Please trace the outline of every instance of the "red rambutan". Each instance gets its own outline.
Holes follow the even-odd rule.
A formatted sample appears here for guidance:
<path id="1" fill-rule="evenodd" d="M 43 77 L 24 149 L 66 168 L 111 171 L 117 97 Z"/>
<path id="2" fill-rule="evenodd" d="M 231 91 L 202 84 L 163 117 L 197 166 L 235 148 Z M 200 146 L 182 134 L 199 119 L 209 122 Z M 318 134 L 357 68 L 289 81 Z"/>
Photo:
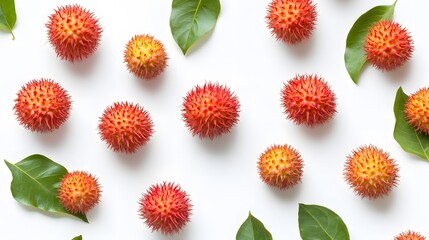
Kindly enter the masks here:
<path id="1" fill-rule="evenodd" d="M 360 197 L 366 197 L 370 199 L 376 199 L 387 195 L 397 184 L 399 176 L 398 175 L 399 170 L 395 161 L 390 158 L 388 153 L 372 145 L 361 147 L 354 151 L 348 158 L 345 164 L 344 172 L 343 173 L 346 181 Z"/>
<path id="2" fill-rule="evenodd" d="M 311 0 L 274 0 L 269 4 L 266 19 L 269 27 L 277 39 L 289 44 L 296 44 L 310 37 L 315 27 L 315 23 L 317 18 L 317 14 L 315 4 L 313 4 Z"/>
<path id="3" fill-rule="evenodd" d="M 139 201 L 140 208 L 139 209 L 139 213 L 142 219 L 144 219 L 146 224 L 154 231 L 160 231 L 164 234 L 173 234 L 179 232 L 190 220 L 191 210 L 192 206 L 188 194 L 180 188 L 180 186 L 173 183 L 168 183 L 164 182 L 161 184 L 152 185 Z"/>
<path id="4" fill-rule="evenodd" d="M 276 187 L 281 190 L 289 189 L 290 188 L 301 182 L 302 174 L 303 163 L 300 154 L 292 147 L 288 145 L 274 145 L 266 150 L 259 158 L 258 164 L 258 168 L 259 174 L 262 180 L 266 183 L 271 186 Z"/>
<path id="5" fill-rule="evenodd" d="M 287 82 L 284 86 L 281 92 L 281 97 L 282 105 L 287 116 L 287 118 L 293 120 L 297 125 L 304 124 L 311 127 L 318 124 L 322 124 L 329 120 L 336 112 L 336 99 L 335 95 L 331 90 L 328 84 L 321 78 L 315 75 L 298 75 Z"/>
<path id="6" fill-rule="evenodd" d="M 95 18 L 93 13 L 92 13 L 78 5 L 65 5 L 67 6 L 60 7 L 49 17 L 49 21 L 46 25 L 48 29 L 48 34 L 49 40 L 56 52 L 58 57 L 72 62 L 79 61 L 88 57 L 95 52 L 99 44 L 102 30 L 98 23 L 98 19 Z"/>
<path id="7" fill-rule="evenodd" d="M 71 106 L 71 102 L 70 97 L 67 92 L 57 83 L 49 79 L 43 79 L 39 80 L 33 80 L 29 82 L 19 91 L 15 100 L 14 110 L 18 120 L 25 128 L 35 132 L 48 132 L 57 129 L 68 119 Z"/>
<path id="8" fill-rule="evenodd" d="M 203 87 L 197 86 L 189 92 L 184 99 L 182 111 L 182 116 L 193 136 L 197 135 L 201 138 L 207 138 L 212 139 L 225 133 L 230 132 L 230 129 L 238 122 L 240 105 L 237 97 L 232 93 L 228 87 L 214 83 L 206 83 Z"/>
<path id="9" fill-rule="evenodd" d="M 408 99 L 405 105 L 405 111 L 406 117 L 410 125 L 414 127 L 416 130 L 425 134 L 429 134 L 429 88 L 422 88 L 416 92 L 411 95 Z"/>
<path id="10" fill-rule="evenodd" d="M 142 79 L 150 80 L 155 78 L 163 72 L 167 66 L 167 62 L 168 58 L 163 45 L 160 41 L 149 35 L 136 35 L 127 43 L 126 48 L 124 52 L 124 59 L 127 66 L 128 70 L 136 76 Z"/>
<path id="11" fill-rule="evenodd" d="M 407 30 L 403 28 L 397 23 L 391 21 L 381 20 L 372 26 L 367 35 L 364 46 L 367 58 L 370 63 L 379 69 L 389 71 L 401 66 L 411 57 L 413 50 L 413 42 L 410 35 Z"/>
<path id="12" fill-rule="evenodd" d="M 61 203 L 66 209 L 72 213 L 79 214 L 85 214 L 97 204 L 98 204 L 100 198 L 101 192 L 97 179 L 90 174 L 80 171 L 75 171 L 65 175 L 62 179 L 60 184 L 58 192 L 58 197 Z"/>
<path id="13" fill-rule="evenodd" d="M 396 236 L 395 236 L 394 240 L 425 240 L 426 238 L 420 234 L 416 232 L 410 231 L 406 231 L 408 232 L 404 232 Z"/>
<path id="14" fill-rule="evenodd" d="M 101 139 L 105 141 L 112 150 L 120 152 L 132 153 L 145 144 L 150 138 L 153 132 L 153 124 L 151 119 L 149 113 L 137 104 L 118 102 L 107 108 L 100 119 L 98 128 Z"/>

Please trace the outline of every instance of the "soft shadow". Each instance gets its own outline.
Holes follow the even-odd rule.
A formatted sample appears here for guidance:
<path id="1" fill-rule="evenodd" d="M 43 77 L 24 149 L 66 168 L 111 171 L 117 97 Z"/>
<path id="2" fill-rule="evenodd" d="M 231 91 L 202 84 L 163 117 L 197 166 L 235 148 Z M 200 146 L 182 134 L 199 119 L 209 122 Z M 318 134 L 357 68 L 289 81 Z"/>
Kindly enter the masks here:
<path id="1" fill-rule="evenodd" d="M 66 136 L 68 134 L 69 130 L 69 125 L 67 124 L 63 124 L 65 125 L 60 126 L 60 128 L 55 130 L 51 132 L 41 133 L 37 133 L 36 136 L 37 140 L 48 146 L 58 146 Z"/>
<path id="2" fill-rule="evenodd" d="M 189 222 L 188 224 L 184 226 L 184 227 L 181 231 L 177 233 L 172 235 L 166 236 L 160 232 L 159 231 L 157 232 L 156 233 L 157 236 L 156 239 L 163 240 L 188 240 L 190 237 L 191 236 L 189 228 Z"/>
<path id="3" fill-rule="evenodd" d="M 96 69 L 96 65 L 99 61 L 100 56 L 99 55 L 100 51 L 96 51 L 93 55 L 90 56 L 86 59 L 72 63 L 65 60 L 62 60 L 62 61 L 76 76 L 80 77 L 84 77 Z"/>
<path id="4" fill-rule="evenodd" d="M 405 65 L 397 69 L 392 71 L 386 72 L 387 80 L 390 81 L 394 82 L 398 84 L 403 82 L 403 81 L 407 79 L 411 72 L 412 65 L 411 62 L 407 62 L 409 63 L 405 63 Z M 417 81 L 419 81 L 418 79 Z"/>
<path id="5" fill-rule="evenodd" d="M 395 195 L 392 191 L 389 195 L 382 198 L 381 199 L 367 200 L 365 201 L 368 201 L 370 206 L 379 212 L 384 213 L 388 212 L 392 207 L 394 204 L 395 199 Z"/>
<path id="6" fill-rule="evenodd" d="M 149 153 L 151 148 L 150 147 L 150 142 L 145 145 L 144 146 L 139 148 L 136 152 L 132 153 L 115 153 L 115 158 L 116 158 L 124 164 L 128 168 L 137 170 L 141 168 L 140 167 L 143 161 Z"/>
<path id="7" fill-rule="evenodd" d="M 310 135 L 313 137 L 318 138 L 322 138 L 328 135 L 330 131 L 331 132 L 332 132 L 334 127 L 336 124 L 336 116 L 334 116 L 333 119 L 327 120 L 329 121 L 325 123 L 320 125 L 317 125 L 313 127 L 309 127 L 305 125 L 300 126 L 300 131 L 301 131 L 306 135 Z"/>
<path id="8" fill-rule="evenodd" d="M 155 91 L 161 88 L 164 83 L 166 80 L 168 73 L 168 65 L 167 67 L 163 73 L 162 73 L 157 77 L 153 79 L 149 80 L 143 79 L 138 78 L 134 76 L 134 80 L 137 81 L 142 88 L 147 89 L 150 91 Z M 131 72 L 130 74 L 132 74 Z"/>
<path id="9" fill-rule="evenodd" d="M 287 51 L 291 53 L 297 58 L 304 58 L 308 56 L 313 51 L 315 44 L 317 36 L 314 32 L 311 37 L 310 35 L 310 38 L 302 41 L 303 42 L 298 43 L 295 45 L 289 45 L 283 42 L 279 41 L 280 42 L 284 45 Z"/>
<path id="10" fill-rule="evenodd" d="M 233 127 L 233 128 L 230 133 L 226 133 L 218 137 L 216 137 L 212 140 L 208 139 L 202 139 L 197 136 L 194 137 L 195 141 L 196 141 L 206 149 L 209 151 L 221 154 L 222 153 L 227 151 L 232 148 L 234 144 L 238 134 L 237 131 L 238 130 L 237 126 Z"/>
<path id="11" fill-rule="evenodd" d="M 269 187 L 272 194 L 281 200 L 296 200 L 298 197 L 301 191 L 301 187 L 302 183 L 297 183 L 299 184 L 295 186 L 290 189 L 285 190 L 281 190 L 273 187 Z"/>

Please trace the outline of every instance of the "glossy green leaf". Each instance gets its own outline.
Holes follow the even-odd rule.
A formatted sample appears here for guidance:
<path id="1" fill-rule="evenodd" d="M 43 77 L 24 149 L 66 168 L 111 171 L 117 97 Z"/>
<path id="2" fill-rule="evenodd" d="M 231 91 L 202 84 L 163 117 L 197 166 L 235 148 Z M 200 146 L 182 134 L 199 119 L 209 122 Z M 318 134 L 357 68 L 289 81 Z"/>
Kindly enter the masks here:
<path id="1" fill-rule="evenodd" d="M 12 30 L 15 25 L 16 21 L 16 16 L 14 0 L 0 0 L 0 30 L 6 31 L 11 33 L 13 39 L 15 38 L 13 33 Z"/>
<path id="2" fill-rule="evenodd" d="M 215 27 L 221 8 L 219 0 L 173 0 L 170 21 L 170 26 L 173 37 L 183 52 L 184 55 L 192 45 L 205 35 L 207 34 Z"/>
<path id="3" fill-rule="evenodd" d="M 365 53 L 364 48 L 365 39 L 371 26 L 377 22 L 381 20 L 390 20 L 393 15 L 396 1 L 391 5 L 377 6 L 371 9 L 359 17 L 354 24 L 350 30 L 347 37 L 346 44 L 346 48 L 344 57 L 347 70 L 349 74 L 353 81 L 357 84 L 359 76 L 363 66 L 366 62 L 366 57 Z"/>
<path id="4" fill-rule="evenodd" d="M 266 229 L 262 222 L 260 221 L 256 218 L 249 212 L 249 216 L 248 217 L 245 221 L 240 227 L 238 231 L 236 236 L 236 240 L 272 240 L 272 236 L 270 232 Z"/>
<path id="5" fill-rule="evenodd" d="M 325 207 L 316 205 L 309 205 L 299 204 L 299 210 L 298 217 L 300 233 L 302 240 L 349 240 L 350 238 L 347 227 L 343 221 L 336 213 Z"/>
<path id="6" fill-rule="evenodd" d="M 418 156 L 426 160 L 429 160 L 429 136 L 421 133 L 416 132 L 412 126 L 408 122 L 406 118 L 405 111 L 405 104 L 409 96 L 405 94 L 401 88 L 398 88 L 396 96 L 394 106 L 394 112 L 396 120 L 394 131 L 394 138 L 400 145 L 403 149 L 405 151 Z"/>
<path id="7" fill-rule="evenodd" d="M 50 212 L 63 213 L 75 216 L 88 223 L 88 221 L 85 215 L 79 214 L 74 214 L 67 211 L 61 204 L 57 197 L 58 188 L 62 177 L 67 173 L 67 169 L 57 163 L 42 155 L 35 154 L 28 157 L 15 164 L 13 164 L 5 160 L 6 165 L 10 170 L 12 174 L 11 191 L 15 200 L 24 205 L 38 208 L 42 210 Z"/>
<path id="8" fill-rule="evenodd" d="M 73 238 L 72 240 L 82 240 L 82 238 L 83 240 L 82 235 L 80 235 L 78 236 Z"/>

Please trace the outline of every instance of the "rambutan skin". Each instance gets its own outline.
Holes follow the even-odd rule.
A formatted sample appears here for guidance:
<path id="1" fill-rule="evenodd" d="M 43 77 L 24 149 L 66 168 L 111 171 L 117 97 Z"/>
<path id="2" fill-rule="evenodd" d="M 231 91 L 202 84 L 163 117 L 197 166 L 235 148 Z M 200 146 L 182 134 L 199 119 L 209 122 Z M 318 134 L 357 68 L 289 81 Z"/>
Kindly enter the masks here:
<path id="1" fill-rule="evenodd" d="M 313 4 L 312 0 L 272 0 L 268 7 L 267 11 L 266 20 L 273 35 L 275 35 L 277 39 L 291 45 L 296 44 L 306 39 L 310 38 L 314 29 L 317 18 L 317 13 L 315 4 Z"/>
<path id="2" fill-rule="evenodd" d="M 62 205 L 69 211 L 76 214 L 85 214 L 100 202 L 101 193 L 100 186 L 97 179 L 92 175 L 82 171 L 75 171 L 67 174 L 62 178 L 59 187 L 58 193 L 58 197 Z"/>
<path id="3" fill-rule="evenodd" d="M 238 98 L 232 93 L 228 87 L 214 83 L 207 83 L 202 86 L 197 86 L 187 93 L 186 97 L 184 98 L 182 110 L 182 117 L 193 136 L 197 135 L 201 138 L 207 138 L 212 139 L 225 133 L 229 133 L 231 129 L 238 121 L 240 104 Z"/>
<path id="4" fill-rule="evenodd" d="M 333 117 L 336 112 L 336 96 L 327 83 L 320 77 L 316 75 L 297 75 L 285 84 L 281 92 L 281 100 L 284 111 L 287 116 L 287 118 L 299 125 L 304 124 L 310 127 L 324 123 Z"/>
<path id="5" fill-rule="evenodd" d="M 402 28 L 399 24 L 391 21 L 381 20 L 373 25 L 369 31 L 365 40 L 364 47 L 366 55 L 368 61 L 377 68 L 384 71 L 389 71 L 399 67 L 409 60 L 414 50 L 412 38 L 406 29 Z"/>
<path id="6" fill-rule="evenodd" d="M 48 29 L 48 37 L 51 44 L 54 48 L 57 55 L 61 59 L 73 62 L 80 61 L 83 59 L 87 58 L 95 52 L 99 44 L 101 36 L 102 30 L 97 19 L 94 16 L 94 14 L 83 8 L 79 5 L 75 4 L 76 5 L 67 5 L 60 7 L 49 17 L 49 22 L 45 25 Z"/>
<path id="7" fill-rule="evenodd" d="M 295 186 L 296 185 L 301 182 L 301 180 L 303 173 L 303 162 L 300 155 L 297 150 L 292 147 L 288 145 L 273 145 L 260 155 L 258 163 L 258 170 L 261 180 L 270 186 L 275 187 L 281 190 L 285 190 Z"/>
<path id="8" fill-rule="evenodd" d="M 394 240 L 425 240 L 426 238 L 419 233 L 412 231 L 407 231 L 395 236 Z"/>
<path id="9" fill-rule="evenodd" d="M 149 140 L 153 133 L 153 123 L 148 112 L 143 109 L 140 105 L 126 102 L 117 102 L 106 108 L 99 122 L 99 132 L 101 139 L 105 141 L 111 149 L 118 152 L 133 153 L 140 147 L 146 144 Z"/>
<path id="10" fill-rule="evenodd" d="M 405 105 L 405 112 L 408 123 L 413 127 L 419 132 L 421 132 L 425 134 L 429 134 L 429 88 L 422 88 L 416 92 L 411 95 L 408 99 Z"/>
<path id="11" fill-rule="evenodd" d="M 129 71 L 139 78 L 147 80 L 152 80 L 159 76 L 165 69 L 167 67 L 168 57 L 163 44 L 152 36 L 147 34 L 143 35 L 137 35 L 132 38 L 127 44 L 124 53 L 124 61 Z"/>
<path id="12" fill-rule="evenodd" d="M 371 200 L 383 197 L 390 193 L 393 187 L 396 187 L 398 182 L 399 176 L 398 174 L 399 170 L 397 165 L 394 160 L 390 158 L 388 153 L 383 151 L 383 150 L 372 145 L 368 145 L 359 148 L 353 151 L 351 155 L 347 159 L 343 174 L 346 181 L 354 191 L 355 193 L 363 198 L 367 198 Z"/>
<path id="13" fill-rule="evenodd" d="M 68 119 L 71 107 L 71 100 L 69 94 L 57 83 L 49 79 L 42 79 L 38 80 L 33 80 L 24 85 L 17 94 L 17 98 L 15 100 L 14 110 L 18 120 L 25 128 L 35 132 L 49 132 L 57 129 Z"/>
<path id="14" fill-rule="evenodd" d="M 168 182 L 164 182 L 161 184 L 152 185 L 139 201 L 139 214 L 148 226 L 154 231 L 160 231 L 165 235 L 178 233 L 190 220 L 192 208 L 188 194 L 180 188 L 180 186 L 174 183 Z"/>

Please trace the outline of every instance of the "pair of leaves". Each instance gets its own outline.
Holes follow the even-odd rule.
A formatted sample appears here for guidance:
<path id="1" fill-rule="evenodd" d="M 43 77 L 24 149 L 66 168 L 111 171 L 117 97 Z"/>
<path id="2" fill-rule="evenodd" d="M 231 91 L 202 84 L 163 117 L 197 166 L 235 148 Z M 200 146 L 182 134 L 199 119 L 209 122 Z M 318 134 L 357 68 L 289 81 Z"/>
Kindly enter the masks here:
<path id="1" fill-rule="evenodd" d="M 172 6 L 172 10 L 170 18 L 170 26 L 173 37 L 185 55 L 191 46 L 201 38 L 210 32 L 215 26 L 221 8 L 219 0 L 173 0 Z"/>
<path id="2" fill-rule="evenodd" d="M 429 136 L 425 134 L 417 132 L 408 122 L 405 113 L 405 105 L 409 97 L 403 91 L 401 87 L 397 91 L 394 106 L 394 112 L 396 120 L 394 131 L 394 138 L 400 145 L 403 149 L 405 151 L 420 157 L 429 161 Z"/>
<path id="3" fill-rule="evenodd" d="M 391 5 L 377 6 L 371 9 L 359 17 L 354 24 L 348 34 L 346 42 L 346 48 L 344 57 L 347 70 L 349 74 L 353 81 L 357 84 L 359 76 L 363 66 L 366 62 L 366 56 L 364 48 L 365 40 L 368 33 L 371 27 L 377 22 L 383 20 L 390 20 L 393 15 L 396 1 Z"/>
<path id="4" fill-rule="evenodd" d="M 64 208 L 57 197 L 59 185 L 63 176 L 69 172 L 61 165 L 42 155 L 35 154 L 27 157 L 14 165 L 6 160 L 4 161 L 11 172 L 13 177 L 11 184 L 11 192 L 16 201 L 24 205 L 38 208 L 45 211 L 52 212 L 70 214 L 86 222 L 89 222 L 85 215 L 81 214 L 75 214 L 68 211 Z"/>
<path id="5" fill-rule="evenodd" d="M 13 33 L 12 30 L 16 22 L 16 16 L 14 0 L 0 0 L 0 30 L 10 32 L 12 35 L 13 40 L 15 38 Z"/>
<path id="6" fill-rule="evenodd" d="M 315 239 L 322 240 L 349 240 L 350 238 L 347 227 L 341 218 L 336 213 L 325 207 L 317 205 L 311 205 L 299 204 L 298 218 L 300 234 L 303 240 L 311 240 Z M 264 227 L 263 223 L 249 213 L 249 215 L 245 222 L 240 227 L 236 236 L 236 240 L 273 240 L 271 233 Z"/>

